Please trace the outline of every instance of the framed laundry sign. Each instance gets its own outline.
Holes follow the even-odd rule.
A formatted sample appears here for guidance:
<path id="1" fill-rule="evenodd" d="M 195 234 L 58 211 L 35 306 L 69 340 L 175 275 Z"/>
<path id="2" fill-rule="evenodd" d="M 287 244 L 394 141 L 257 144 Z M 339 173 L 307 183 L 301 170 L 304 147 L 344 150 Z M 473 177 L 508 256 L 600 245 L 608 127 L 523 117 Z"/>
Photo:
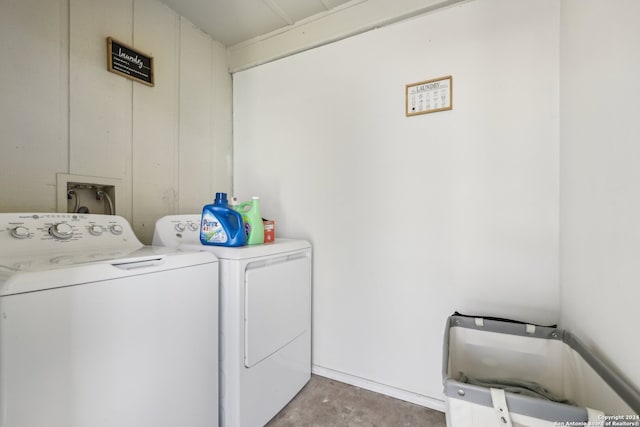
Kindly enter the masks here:
<path id="1" fill-rule="evenodd" d="M 419 82 L 406 85 L 406 117 L 417 115 L 430 113 L 452 109 L 452 75 Z"/>
<path id="2" fill-rule="evenodd" d="M 107 61 L 108 71 L 112 72 L 133 80 L 150 86 L 154 86 L 154 62 L 152 57 L 130 47 L 110 37 L 107 37 Z"/>

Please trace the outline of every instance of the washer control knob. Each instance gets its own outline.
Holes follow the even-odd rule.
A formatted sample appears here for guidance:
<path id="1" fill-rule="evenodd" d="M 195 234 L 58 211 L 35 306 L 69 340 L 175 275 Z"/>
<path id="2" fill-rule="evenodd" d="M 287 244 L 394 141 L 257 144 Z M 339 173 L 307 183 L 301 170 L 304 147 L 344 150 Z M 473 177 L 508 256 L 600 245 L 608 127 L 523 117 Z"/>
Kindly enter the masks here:
<path id="1" fill-rule="evenodd" d="M 91 235 L 98 236 L 102 235 L 104 231 L 104 229 L 103 227 L 99 225 L 94 224 L 90 226 L 88 230 Z"/>
<path id="2" fill-rule="evenodd" d="M 117 224 L 114 224 L 110 226 L 110 232 L 115 235 L 119 235 L 122 234 L 123 230 L 123 228 L 121 225 Z"/>
<path id="3" fill-rule="evenodd" d="M 59 223 L 52 225 L 49 229 L 49 234 L 55 238 L 61 240 L 66 240 L 70 239 L 73 235 L 73 229 L 69 224 L 65 223 Z"/>
<path id="4" fill-rule="evenodd" d="M 11 230 L 11 234 L 14 238 L 23 239 L 29 237 L 30 233 L 28 228 L 23 226 L 17 226 L 12 229 Z"/>
<path id="5" fill-rule="evenodd" d="M 199 229 L 199 225 L 197 223 L 189 222 L 188 225 L 189 230 L 194 232 L 198 230 Z"/>
<path id="6" fill-rule="evenodd" d="M 176 231 L 180 232 L 184 232 L 186 228 L 184 223 L 177 223 L 175 226 Z"/>

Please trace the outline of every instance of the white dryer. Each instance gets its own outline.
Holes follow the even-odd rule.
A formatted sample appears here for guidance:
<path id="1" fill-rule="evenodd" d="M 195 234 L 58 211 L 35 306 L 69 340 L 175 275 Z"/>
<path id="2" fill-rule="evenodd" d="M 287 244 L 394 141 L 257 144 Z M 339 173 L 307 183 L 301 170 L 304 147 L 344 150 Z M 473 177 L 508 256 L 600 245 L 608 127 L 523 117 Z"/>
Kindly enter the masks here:
<path id="1" fill-rule="evenodd" d="M 220 425 L 227 427 L 262 427 L 283 408 L 311 378 L 311 277 L 312 255 L 310 243 L 302 240 L 276 239 L 275 243 L 237 247 L 229 247 L 201 245 L 199 240 L 200 214 L 166 216 L 156 223 L 153 244 L 192 250 L 196 249 L 214 253 L 219 260 L 220 269 Z"/>
<path id="2" fill-rule="evenodd" d="M 41 213 L 15 214 L 1 213 L 0 218 L 0 427 L 26 426 L 33 427 L 133 427 L 218 426 L 218 342 L 216 333 L 218 318 L 218 261 L 211 253 L 190 253 L 141 245 L 125 218 L 115 216 Z"/>

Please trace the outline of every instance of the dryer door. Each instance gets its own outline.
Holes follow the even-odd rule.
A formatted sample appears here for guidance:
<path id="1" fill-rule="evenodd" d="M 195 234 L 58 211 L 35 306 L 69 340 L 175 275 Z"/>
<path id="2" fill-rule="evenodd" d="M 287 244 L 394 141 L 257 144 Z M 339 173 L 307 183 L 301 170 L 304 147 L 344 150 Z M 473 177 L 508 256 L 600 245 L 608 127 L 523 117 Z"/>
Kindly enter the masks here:
<path id="1" fill-rule="evenodd" d="M 245 342 L 244 363 L 247 368 L 252 367 L 293 341 L 310 328 L 311 272 L 311 263 L 310 250 L 278 259 L 251 263 L 245 269 Z"/>

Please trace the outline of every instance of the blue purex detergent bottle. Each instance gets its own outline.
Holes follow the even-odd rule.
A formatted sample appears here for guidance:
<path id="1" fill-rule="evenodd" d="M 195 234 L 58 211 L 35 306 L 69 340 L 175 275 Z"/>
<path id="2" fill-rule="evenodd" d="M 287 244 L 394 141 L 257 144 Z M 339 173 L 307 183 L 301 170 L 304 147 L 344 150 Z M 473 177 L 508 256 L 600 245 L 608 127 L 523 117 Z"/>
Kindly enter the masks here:
<path id="1" fill-rule="evenodd" d="M 242 246 L 247 244 L 247 238 L 243 222 L 242 215 L 229 207 L 226 193 L 216 193 L 216 197 L 214 203 L 203 207 L 200 231 L 200 240 L 203 245 L 234 246 Z"/>

